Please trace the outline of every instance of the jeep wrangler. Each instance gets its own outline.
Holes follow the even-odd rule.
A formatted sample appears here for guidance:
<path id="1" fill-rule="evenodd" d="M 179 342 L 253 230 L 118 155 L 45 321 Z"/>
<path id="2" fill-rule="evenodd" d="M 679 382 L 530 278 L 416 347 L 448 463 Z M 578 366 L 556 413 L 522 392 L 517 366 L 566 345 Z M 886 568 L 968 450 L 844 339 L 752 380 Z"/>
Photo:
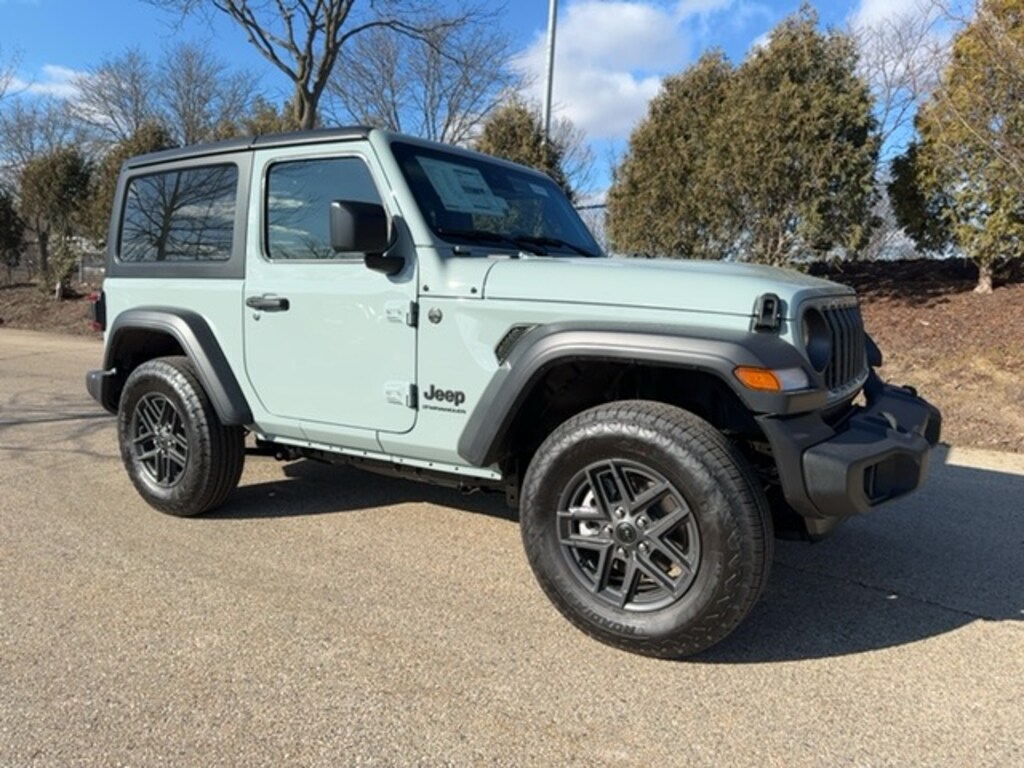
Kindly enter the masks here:
<path id="1" fill-rule="evenodd" d="M 526 556 L 544 592 L 570 621 L 601 641 L 641 654 L 676 658 L 699 652 L 726 637 L 751 609 L 767 581 L 775 532 L 821 538 L 841 521 L 915 490 L 924 479 L 941 424 L 940 413 L 910 390 L 887 385 L 874 373 L 882 356 L 863 328 L 856 295 L 846 287 L 790 271 L 749 264 L 606 258 L 558 185 L 541 173 L 484 155 L 373 129 L 347 128 L 228 141 L 135 157 L 124 164 L 115 195 L 103 291 L 93 310 L 105 333 L 103 367 L 86 375 L 88 391 L 117 418 L 120 452 L 131 482 L 150 506 L 173 515 L 197 515 L 223 504 L 239 481 L 247 447 L 283 458 L 335 462 L 463 487 L 501 490 L 518 508 Z"/>

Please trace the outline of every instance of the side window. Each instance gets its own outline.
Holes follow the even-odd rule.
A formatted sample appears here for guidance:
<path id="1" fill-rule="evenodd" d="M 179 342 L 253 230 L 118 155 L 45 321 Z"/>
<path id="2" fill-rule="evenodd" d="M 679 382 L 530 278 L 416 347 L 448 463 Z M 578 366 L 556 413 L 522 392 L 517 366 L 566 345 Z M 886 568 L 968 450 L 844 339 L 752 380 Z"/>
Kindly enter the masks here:
<path id="1" fill-rule="evenodd" d="M 265 209 L 265 229 L 266 255 L 273 260 L 318 260 L 344 258 L 347 254 L 337 254 L 331 249 L 329 220 L 331 202 L 335 200 L 382 203 L 368 168 L 362 160 L 352 157 L 281 162 L 272 165 L 268 173 Z"/>
<path id="2" fill-rule="evenodd" d="M 144 263 L 155 262 L 216 262 L 228 260 L 232 254 L 238 179 L 238 168 L 234 165 L 217 165 L 162 172 L 131 178 L 126 191 L 118 255 L 120 262 Z"/>

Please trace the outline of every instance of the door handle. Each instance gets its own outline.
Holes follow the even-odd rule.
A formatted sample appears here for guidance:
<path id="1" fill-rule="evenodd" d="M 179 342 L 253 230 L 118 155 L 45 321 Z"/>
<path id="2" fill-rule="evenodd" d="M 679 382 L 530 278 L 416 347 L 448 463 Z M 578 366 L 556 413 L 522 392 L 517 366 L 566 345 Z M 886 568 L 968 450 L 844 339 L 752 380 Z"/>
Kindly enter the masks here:
<path id="1" fill-rule="evenodd" d="M 290 301 L 286 298 L 269 295 L 263 295 L 261 296 L 251 296 L 246 299 L 246 306 L 259 311 L 272 312 L 287 311 L 290 307 Z"/>

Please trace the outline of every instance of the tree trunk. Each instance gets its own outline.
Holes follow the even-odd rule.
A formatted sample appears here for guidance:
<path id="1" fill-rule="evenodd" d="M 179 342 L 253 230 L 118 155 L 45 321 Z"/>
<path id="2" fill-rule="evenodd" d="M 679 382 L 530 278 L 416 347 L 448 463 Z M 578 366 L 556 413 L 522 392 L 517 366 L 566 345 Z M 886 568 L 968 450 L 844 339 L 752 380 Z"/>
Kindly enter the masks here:
<path id="1" fill-rule="evenodd" d="M 47 274 L 49 269 L 49 232 L 40 228 L 37 232 L 37 244 L 39 255 L 39 267 L 42 274 Z"/>
<path id="2" fill-rule="evenodd" d="M 293 110 L 293 119 L 299 130 L 313 130 L 316 126 L 317 110 L 317 106 L 314 102 L 314 95 L 305 91 L 301 87 L 297 87 L 295 93 L 295 100 L 292 106 Z"/>
<path id="3" fill-rule="evenodd" d="M 979 274 L 978 281 L 974 291 L 975 293 L 984 294 L 991 294 L 993 291 L 993 269 L 991 263 L 978 263 Z"/>

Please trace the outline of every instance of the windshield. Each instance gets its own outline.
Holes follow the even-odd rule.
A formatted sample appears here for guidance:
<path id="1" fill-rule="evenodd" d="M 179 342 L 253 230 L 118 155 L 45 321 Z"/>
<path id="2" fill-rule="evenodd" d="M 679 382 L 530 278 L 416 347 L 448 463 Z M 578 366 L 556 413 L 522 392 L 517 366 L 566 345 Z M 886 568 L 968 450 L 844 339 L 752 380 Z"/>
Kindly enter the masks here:
<path id="1" fill-rule="evenodd" d="M 436 235 L 454 244 L 484 244 L 490 247 L 506 248 L 546 255 L 601 256 L 600 248 L 564 194 L 553 181 L 545 176 L 487 160 L 401 142 L 393 142 L 392 149 L 408 184 L 428 224 Z"/>

